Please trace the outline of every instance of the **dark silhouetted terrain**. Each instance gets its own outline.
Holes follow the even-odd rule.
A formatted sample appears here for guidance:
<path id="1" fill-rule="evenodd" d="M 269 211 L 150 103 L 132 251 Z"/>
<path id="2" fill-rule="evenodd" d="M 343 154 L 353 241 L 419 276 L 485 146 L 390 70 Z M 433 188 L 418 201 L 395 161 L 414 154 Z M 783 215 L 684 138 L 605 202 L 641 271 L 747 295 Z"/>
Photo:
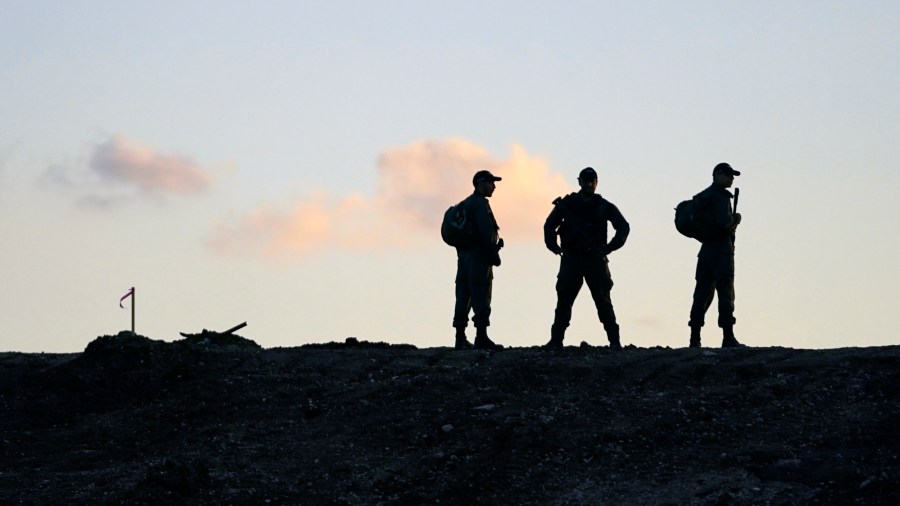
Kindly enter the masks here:
<path id="1" fill-rule="evenodd" d="M 529 347 L 492 353 L 357 342 L 267 350 L 234 335 L 167 343 L 123 334 L 98 338 L 81 354 L 0 353 L 0 504 L 643 504 L 900 504 L 900 347 L 799 350 L 778 348 L 714 349 L 635 349 L 613 353 L 604 348 L 572 347 L 553 354 Z"/>

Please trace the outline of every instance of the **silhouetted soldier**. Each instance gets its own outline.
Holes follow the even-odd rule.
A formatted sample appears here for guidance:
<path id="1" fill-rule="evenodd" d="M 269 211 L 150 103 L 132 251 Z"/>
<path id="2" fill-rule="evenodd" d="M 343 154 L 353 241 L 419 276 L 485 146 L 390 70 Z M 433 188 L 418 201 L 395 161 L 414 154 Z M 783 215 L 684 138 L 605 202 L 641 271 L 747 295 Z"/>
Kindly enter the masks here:
<path id="1" fill-rule="evenodd" d="M 471 244 L 457 248 L 457 272 L 455 280 L 455 304 L 453 325 L 456 329 L 455 348 L 460 349 L 472 348 L 472 344 L 468 342 L 465 332 L 469 311 L 473 310 L 472 320 L 476 329 L 474 347 L 480 349 L 502 349 L 488 337 L 486 328 L 490 325 L 493 266 L 500 266 L 499 249 L 504 245 L 498 234 L 499 228 L 487 199 L 492 196 L 495 189 L 495 182 L 503 178 L 492 175 L 489 171 L 484 170 L 476 173 L 473 178 L 474 192 L 463 201 L 467 217 L 474 225 L 474 233 Z"/>
<path id="2" fill-rule="evenodd" d="M 741 220 L 741 215 L 732 211 L 731 200 L 734 196 L 726 189 L 733 185 L 734 177 L 741 175 L 727 163 L 719 163 L 714 167 L 712 185 L 696 196 L 702 204 L 702 212 L 709 231 L 705 233 L 699 253 L 695 277 L 696 281 L 689 323 L 691 330 L 690 347 L 701 347 L 701 329 L 704 324 L 705 315 L 716 293 L 718 297 L 718 324 L 723 330 L 723 338 L 722 347 L 742 346 L 735 337 L 733 327 L 736 322 L 734 315 L 734 304 L 735 296 L 734 283 L 735 263 L 734 258 L 736 229 Z"/>
<path id="3" fill-rule="evenodd" d="M 544 223 L 544 237 L 547 248 L 555 254 L 561 254 L 560 267 L 556 286 L 557 302 L 554 321 L 551 328 L 551 339 L 544 347 L 550 349 L 562 349 L 564 334 L 570 322 L 573 304 L 584 282 L 588 285 L 596 307 L 599 318 L 605 328 L 611 349 L 621 349 L 619 329 L 611 301 L 611 290 L 613 283 L 608 266 L 607 255 L 623 246 L 630 231 L 630 226 L 616 206 L 597 194 L 597 174 L 593 168 L 587 167 L 580 172 L 578 179 L 581 190 L 554 201 L 555 206 Z M 615 230 L 614 238 L 607 243 L 607 223 L 611 223 Z M 561 247 L 557 243 L 557 233 L 561 239 Z"/>

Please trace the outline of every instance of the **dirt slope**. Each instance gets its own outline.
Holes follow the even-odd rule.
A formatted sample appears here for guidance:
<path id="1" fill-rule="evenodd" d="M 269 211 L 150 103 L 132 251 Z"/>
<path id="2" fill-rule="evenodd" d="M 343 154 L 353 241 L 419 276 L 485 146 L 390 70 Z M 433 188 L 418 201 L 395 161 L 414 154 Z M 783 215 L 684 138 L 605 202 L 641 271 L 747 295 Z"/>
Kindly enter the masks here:
<path id="1" fill-rule="evenodd" d="M 240 337 L 192 339 L 169 343 L 123 334 L 98 338 L 81 354 L 0 354 L 0 499 L 2 504 L 535 504 L 900 504 L 900 347 L 799 350 L 777 348 L 715 349 L 635 349 L 614 353 L 605 348 L 571 347 L 553 354 L 529 347 L 493 353 L 355 342 L 284 349 L 263 349 Z"/>

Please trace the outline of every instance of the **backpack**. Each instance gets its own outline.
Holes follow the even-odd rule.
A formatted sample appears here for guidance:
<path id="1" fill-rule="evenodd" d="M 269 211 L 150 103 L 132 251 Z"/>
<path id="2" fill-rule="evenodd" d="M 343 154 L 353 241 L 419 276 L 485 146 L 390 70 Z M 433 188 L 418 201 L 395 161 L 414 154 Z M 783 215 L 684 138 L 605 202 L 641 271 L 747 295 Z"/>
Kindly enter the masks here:
<path id="1" fill-rule="evenodd" d="M 687 237 L 701 241 L 709 235 L 712 231 L 712 226 L 707 205 L 706 199 L 702 198 L 700 194 L 696 194 L 692 199 L 683 201 L 678 204 L 675 209 L 675 225 L 678 232 Z"/>
<path id="2" fill-rule="evenodd" d="M 464 200 L 459 203 L 448 208 L 444 215 L 441 226 L 441 236 L 444 242 L 450 246 L 455 247 L 461 247 L 470 244 L 473 234 L 472 227 L 468 219 Z"/>

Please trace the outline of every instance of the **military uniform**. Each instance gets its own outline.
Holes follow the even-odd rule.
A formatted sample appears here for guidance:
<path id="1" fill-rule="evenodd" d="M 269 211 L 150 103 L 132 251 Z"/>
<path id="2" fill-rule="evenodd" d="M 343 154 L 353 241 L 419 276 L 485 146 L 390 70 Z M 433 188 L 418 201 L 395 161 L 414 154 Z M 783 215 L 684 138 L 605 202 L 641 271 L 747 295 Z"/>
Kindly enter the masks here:
<path id="1" fill-rule="evenodd" d="M 470 243 L 457 249 L 457 272 L 455 280 L 455 302 L 453 326 L 459 329 L 467 327 L 469 310 L 473 310 L 473 323 L 475 327 L 482 328 L 490 325 L 493 267 L 500 264 L 498 248 L 499 229 L 487 198 L 475 191 L 463 203 L 468 219 L 473 221 L 474 229 Z"/>
<path id="2" fill-rule="evenodd" d="M 731 203 L 733 196 L 728 190 L 713 185 L 697 195 L 703 203 L 705 215 L 709 221 L 710 233 L 701 239 L 702 245 L 699 252 L 695 277 L 696 282 L 690 314 L 689 326 L 698 328 L 704 325 L 705 315 L 712 302 L 714 295 L 718 294 L 718 326 L 725 328 L 732 327 L 736 322 L 734 315 L 735 290 L 734 285 L 735 263 L 734 259 L 736 226 Z"/>
<path id="3" fill-rule="evenodd" d="M 592 194 L 586 201 L 580 193 L 571 193 L 557 203 L 544 223 L 544 236 L 547 247 L 556 253 L 561 253 L 560 267 L 556 285 L 558 299 L 551 331 L 551 344 L 561 345 L 564 333 L 570 322 L 574 302 L 583 284 L 587 283 L 596 307 L 598 316 L 606 331 L 612 346 L 619 346 L 619 329 L 611 300 L 612 279 L 609 271 L 607 255 L 623 246 L 630 231 L 630 226 L 616 206 L 598 194 Z M 612 224 L 616 232 L 612 240 L 608 242 L 608 223 Z M 557 244 L 557 232 L 561 240 L 561 248 Z"/>

